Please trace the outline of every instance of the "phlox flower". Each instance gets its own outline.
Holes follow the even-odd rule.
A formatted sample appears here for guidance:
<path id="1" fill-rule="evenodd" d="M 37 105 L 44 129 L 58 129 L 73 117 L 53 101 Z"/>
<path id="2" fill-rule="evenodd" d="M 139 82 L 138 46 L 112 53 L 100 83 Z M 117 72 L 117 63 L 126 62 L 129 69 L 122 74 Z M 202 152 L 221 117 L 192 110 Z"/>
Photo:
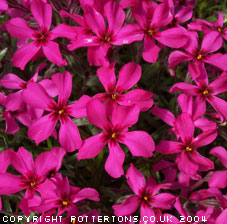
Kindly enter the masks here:
<path id="1" fill-rule="evenodd" d="M 73 151 L 81 146 L 82 142 L 79 132 L 78 128 L 70 118 L 69 116 L 80 118 L 86 116 L 86 105 L 90 98 L 88 95 L 84 95 L 76 102 L 67 106 L 67 102 L 71 94 L 72 88 L 72 77 L 69 72 L 65 71 L 64 73 L 58 73 L 54 74 L 51 78 L 56 87 L 58 91 L 58 102 L 56 103 L 47 93 L 43 86 L 37 83 L 29 83 L 23 93 L 24 100 L 31 106 L 35 108 L 42 109 L 50 113 L 43 116 L 32 123 L 29 127 L 28 132 L 28 136 L 35 141 L 37 145 L 42 141 L 48 138 L 53 132 L 58 121 L 60 121 L 61 124 L 59 132 L 59 140 L 60 144 L 64 147 L 66 151 Z"/>
<path id="2" fill-rule="evenodd" d="M 139 4 L 135 7 L 132 8 L 132 12 L 133 16 L 137 22 L 139 24 L 140 28 L 138 32 L 144 39 L 144 48 L 142 54 L 144 60 L 148 62 L 152 63 L 156 62 L 160 50 L 160 46 L 155 43 L 155 40 L 165 46 L 170 46 L 168 47 L 177 48 L 182 47 L 188 42 L 187 32 L 182 26 L 181 28 L 177 27 L 163 30 L 161 30 L 171 22 L 172 18 L 170 12 L 170 8 L 167 2 L 159 4 L 154 3 L 149 5 L 149 7 L 146 7 L 145 4 Z"/>
<path id="3" fill-rule="evenodd" d="M 199 43 L 198 34 L 195 32 L 190 32 L 189 36 L 190 40 L 186 46 L 184 46 L 185 51 L 174 51 L 170 54 L 168 59 L 169 65 L 169 67 L 174 67 L 183 61 L 192 61 L 191 66 L 193 66 L 198 65 L 203 67 L 205 62 L 206 63 L 207 63 L 217 67 L 223 70 L 224 71 L 227 69 L 225 65 L 225 63 L 227 59 L 227 54 L 216 53 L 214 54 L 209 54 L 216 51 L 221 48 L 222 44 L 222 40 L 219 37 L 219 33 L 215 32 L 210 32 L 206 34 L 203 38 L 201 45 L 201 47 L 199 47 Z"/>
<path id="4" fill-rule="evenodd" d="M 120 69 L 119 74 L 118 80 L 116 83 L 115 71 L 114 73 L 115 63 L 113 63 L 108 67 L 102 67 L 97 70 L 97 74 L 107 93 L 100 93 L 94 96 L 95 97 L 100 99 L 106 102 L 108 106 L 112 106 L 116 104 L 124 105 L 129 106 L 134 104 L 137 105 L 140 111 L 145 111 L 149 109 L 153 104 L 152 93 L 138 88 L 127 92 L 127 93 L 123 94 L 123 92 L 133 87 L 139 80 L 141 76 L 141 67 L 133 62 L 131 62 L 126 64 Z"/>
<path id="5" fill-rule="evenodd" d="M 6 0 L 0 0 L 0 16 L 2 12 L 2 11 L 6 11 L 8 8 L 8 4 Z"/>
<path id="6" fill-rule="evenodd" d="M 188 95 L 198 97 L 197 101 L 200 106 L 204 108 L 206 107 L 206 102 L 213 106 L 213 107 L 217 112 L 219 115 L 222 122 L 226 121 L 227 119 L 227 102 L 224 100 L 215 96 L 221 93 L 226 92 L 227 92 L 227 73 L 223 72 L 218 78 L 211 83 L 209 85 L 208 81 L 208 77 L 205 68 L 201 67 L 193 67 L 196 68 L 202 68 L 200 69 L 191 69 L 190 71 L 191 75 L 197 86 L 182 82 L 174 84 L 169 91 L 170 92 L 182 91 L 183 92 Z"/>
<path id="7" fill-rule="evenodd" d="M 123 216 L 130 215 L 136 211 L 140 205 L 140 222 L 144 223 L 143 218 L 144 216 L 149 217 L 156 216 L 155 209 L 170 209 L 175 200 L 175 196 L 168 193 L 158 193 L 162 186 L 162 185 L 157 184 L 153 178 L 149 177 L 146 184 L 145 179 L 143 175 L 140 171 L 135 168 L 132 163 L 126 174 L 127 182 L 130 187 L 134 193 L 134 195 L 129 196 L 123 204 L 113 206 L 114 214 L 118 216 Z M 148 224 L 153 223 L 148 221 Z"/>
<path id="8" fill-rule="evenodd" d="M 78 153 L 78 159 L 89 159 L 94 157 L 98 155 L 106 144 L 108 144 L 109 151 L 109 155 L 106 161 L 105 165 L 105 169 L 110 176 L 117 178 L 124 174 L 122 166 L 125 158 L 125 155 L 120 146 L 119 143 L 125 144 L 133 156 L 138 156 L 151 157 L 154 150 L 154 143 L 152 137 L 147 133 L 143 131 L 128 131 L 129 126 L 130 127 L 138 121 L 139 109 L 135 106 L 115 106 L 109 115 L 108 107 L 100 102 L 99 100 L 93 98 L 87 105 L 87 114 L 89 122 L 98 127 L 102 129 L 104 132 L 84 140 L 84 141 Z"/>
<path id="9" fill-rule="evenodd" d="M 32 14 L 39 25 L 39 27 L 36 31 L 30 28 L 25 20 L 21 18 L 17 17 L 18 18 L 13 18 L 7 22 L 6 27 L 11 36 L 20 39 L 29 40 L 33 41 L 24 44 L 21 48 L 19 48 L 16 52 L 13 57 L 13 64 L 23 70 L 28 62 L 34 57 L 43 53 L 48 60 L 60 66 L 67 65 L 67 61 L 63 59 L 60 52 L 58 43 L 52 41 L 59 36 L 59 32 L 54 32 L 58 29 L 56 28 L 50 31 L 51 22 L 52 16 L 52 10 L 51 5 L 43 2 L 39 0 L 33 0 L 31 4 L 31 10 Z"/>
<path id="10" fill-rule="evenodd" d="M 10 162 L 15 170 L 23 175 L 15 175 L 7 172 L 5 173 L 0 173 L 0 180 L 1 178 L 0 187 L 0 194 L 5 195 L 13 194 L 22 190 L 26 188 L 26 192 L 23 198 L 33 198 L 35 191 L 39 191 L 41 184 L 45 181 L 48 176 L 50 172 L 57 172 L 61 166 L 62 160 L 65 154 L 65 150 L 63 148 L 55 147 L 50 151 L 42 153 L 36 157 L 34 162 L 31 153 L 22 147 L 20 147 L 18 152 L 10 151 L 8 155 Z"/>
<path id="11" fill-rule="evenodd" d="M 218 13 L 218 17 L 217 21 L 213 22 L 205 21 L 207 20 L 195 19 L 194 21 L 187 25 L 190 30 L 202 31 L 206 34 L 210 32 L 216 32 L 220 39 L 224 38 L 227 42 L 227 28 L 224 28 L 223 25 L 223 15 L 222 13 Z M 222 40 L 221 41 L 223 44 Z"/>
<path id="12" fill-rule="evenodd" d="M 206 131 L 194 138 L 194 130 L 195 128 L 192 120 L 190 115 L 186 113 L 182 113 L 182 114 L 178 116 L 175 123 L 175 127 L 180 138 L 178 142 L 164 140 L 159 142 L 159 143 L 156 147 L 156 151 L 165 154 L 179 154 L 176 161 L 179 170 L 184 172 L 189 175 L 194 175 L 198 171 L 206 171 L 214 168 L 213 162 L 199 154 L 197 151 L 197 149 L 205 145 L 207 145 L 214 141 L 217 135 L 216 129 Z"/>
<path id="13" fill-rule="evenodd" d="M 206 105 L 202 104 L 201 104 L 200 100 L 196 97 L 191 96 L 184 94 L 180 94 L 180 95 L 177 99 L 177 101 L 183 113 L 187 113 L 190 114 L 195 126 L 195 127 L 199 128 L 203 131 L 209 130 L 217 128 L 217 124 L 214 122 L 202 117 L 205 114 L 206 110 Z M 169 110 L 161 108 L 156 105 L 155 105 L 152 110 L 152 114 L 160 118 L 161 119 L 170 126 L 173 127 L 169 130 L 174 132 L 177 137 L 179 137 L 175 127 L 176 118 L 175 117 Z"/>
<path id="14" fill-rule="evenodd" d="M 45 212 L 55 209 L 59 209 L 57 215 L 59 215 L 67 211 L 72 209 L 76 209 L 76 207 L 75 203 L 76 203 L 82 200 L 87 199 L 95 201 L 99 201 L 99 195 L 97 191 L 95 189 L 91 188 L 86 188 L 80 189 L 79 187 L 71 186 L 67 177 L 63 178 L 59 173 L 56 178 L 55 182 L 48 180 L 44 183 L 43 184 L 40 190 L 40 204 L 36 206 L 29 206 L 32 211 Z M 29 202 L 32 203 L 32 200 Z"/>
<path id="15" fill-rule="evenodd" d="M 72 28 L 74 30 L 76 30 L 76 40 L 71 39 L 72 43 L 67 46 L 70 51 L 77 49 L 81 47 L 88 47 L 88 60 L 90 65 L 103 66 L 109 66 L 109 60 L 107 56 L 108 51 L 112 45 L 119 45 L 128 44 L 142 39 L 142 35 L 136 31 L 138 30 L 138 24 L 129 24 L 122 26 L 124 22 L 125 18 L 125 14 L 123 9 L 119 6 L 118 2 L 112 0 L 105 3 L 103 15 L 93 7 L 87 4 L 84 10 L 84 16 L 80 17 L 77 15 L 71 17 L 81 26 Z M 106 18 L 108 22 L 107 26 L 105 22 Z"/>

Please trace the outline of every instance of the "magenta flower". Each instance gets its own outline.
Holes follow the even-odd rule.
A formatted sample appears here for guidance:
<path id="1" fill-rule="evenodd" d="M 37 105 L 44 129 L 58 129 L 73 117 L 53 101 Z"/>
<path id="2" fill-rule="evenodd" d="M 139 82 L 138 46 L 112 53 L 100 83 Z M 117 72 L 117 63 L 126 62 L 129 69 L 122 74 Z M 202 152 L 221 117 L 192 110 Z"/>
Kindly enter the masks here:
<path id="1" fill-rule="evenodd" d="M 192 66 L 197 65 L 204 66 L 204 63 L 207 63 L 217 67 L 225 71 L 226 69 L 225 63 L 227 59 L 227 54 L 223 54 L 219 53 L 211 54 L 210 53 L 214 52 L 221 48 L 222 44 L 222 40 L 219 38 L 219 34 L 216 32 L 210 32 L 204 36 L 203 40 L 200 48 L 199 45 L 198 34 L 195 32 L 190 32 L 190 35 L 189 35 L 191 39 L 189 43 L 183 48 L 187 51 L 186 52 L 180 51 L 175 51 L 170 54 L 168 59 L 169 63 L 169 67 L 174 67 L 183 61 L 192 61 Z"/>
<path id="2" fill-rule="evenodd" d="M 183 27 L 179 28 L 172 28 L 161 31 L 161 29 L 170 23 L 172 19 L 172 16 L 170 16 L 170 10 L 169 6 L 166 2 L 158 5 L 156 4 L 151 4 L 147 8 L 145 4 L 138 4 L 137 7 L 133 7 L 132 10 L 133 16 L 140 26 L 138 33 L 144 37 L 144 49 L 142 55 L 144 60 L 152 63 L 156 62 L 160 50 L 160 46 L 155 43 L 155 40 L 164 45 L 169 47 L 178 48 L 183 46 L 188 42 L 187 31 Z"/>
<path id="3" fill-rule="evenodd" d="M 87 105 L 87 114 L 89 122 L 102 129 L 104 132 L 86 139 L 79 150 L 78 155 L 78 160 L 85 159 L 89 159 L 94 157 L 98 155 L 105 145 L 108 143 L 109 155 L 105 164 L 105 169 L 110 176 L 117 178 L 124 174 L 123 168 L 122 167 L 125 157 L 124 153 L 120 147 L 119 143 L 125 144 L 133 156 L 151 157 L 154 150 L 154 143 L 152 137 L 144 131 L 134 131 L 128 132 L 128 128 L 137 122 L 139 114 L 139 109 L 135 106 L 118 106 L 114 107 L 109 117 L 107 111 L 107 105 L 102 104 L 99 100 L 95 99 L 90 101 Z"/>
<path id="4" fill-rule="evenodd" d="M 34 30 L 29 27 L 24 19 L 18 17 L 12 19 L 8 21 L 6 25 L 7 29 L 11 36 L 16 37 L 14 38 L 29 40 L 34 40 L 31 42 L 27 43 L 23 46 L 17 50 L 13 57 L 13 64 L 23 70 L 28 62 L 37 55 L 41 55 L 41 51 L 46 56 L 48 60 L 60 66 L 67 65 L 67 61 L 62 58 L 59 48 L 59 45 L 53 41 L 55 38 L 59 37 L 58 29 L 57 27 L 51 31 L 49 31 L 51 24 L 52 14 L 52 10 L 51 5 L 38 0 L 33 0 L 31 4 L 31 10 L 32 14 L 40 26 L 38 30 Z"/>
<path id="5" fill-rule="evenodd" d="M 175 196 L 168 193 L 163 193 L 157 194 L 162 187 L 161 185 L 158 185 L 152 177 L 149 177 L 147 184 L 143 175 L 140 171 L 135 168 L 133 164 L 130 164 L 130 168 L 128 170 L 126 174 L 127 182 L 130 187 L 135 195 L 129 196 L 123 204 L 113 206 L 114 214 L 118 216 L 123 216 L 130 215 L 136 211 L 140 205 L 140 219 L 143 224 L 143 216 L 151 217 L 149 216 L 155 216 L 155 208 L 162 209 L 170 209 L 175 200 Z"/>
<path id="6" fill-rule="evenodd" d="M 199 104 L 201 104 L 201 107 L 206 107 L 206 101 L 213 106 L 213 107 L 218 113 L 222 122 L 226 121 L 227 119 L 227 102 L 224 100 L 215 96 L 216 95 L 227 91 L 227 77 L 226 72 L 224 72 L 215 80 L 212 83 L 208 84 L 208 80 L 207 75 L 205 68 L 199 67 L 203 69 L 199 71 L 198 70 L 190 69 L 191 75 L 195 82 L 197 86 L 186 83 L 177 83 L 172 86 L 170 90 L 170 92 L 181 91 L 188 95 L 195 96 L 196 96 Z M 199 79 L 195 77 L 200 77 Z"/>
<path id="7" fill-rule="evenodd" d="M 214 22 L 210 22 L 205 20 L 197 19 L 196 19 L 188 25 L 189 29 L 191 30 L 195 30 L 202 31 L 206 34 L 210 32 L 216 32 L 217 34 L 220 38 L 223 37 L 227 42 L 227 28 L 223 28 L 223 17 L 222 13 L 218 13 L 218 20 Z M 221 42 L 223 43 L 222 39 Z"/>
<path id="8" fill-rule="evenodd" d="M 73 104 L 67 105 L 67 102 L 70 96 L 72 89 L 72 75 L 66 71 L 63 74 L 57 73 L 51 76 L 53 82 L 56 86 L 58 90 L 59 95 L 57 103 L 52 99 L 50 97 L 42 86 L 37 83 L 29 83 L 23 93 L 24 100 L 30 105 L 35 108 L 43 109 L 49 112 L 49 113 L 36 120 L 34 123 L 32 123 L 28 130 L 28 136 L 35 141 L 37 145 L 42 141 L 48 138 L 53 132 L 58 121 L 60 121 L 61 124 L 59 132 L 59 140 L 60 144 L 64 147 L 66 151 L 73 151 L 81 146 L 82 142 L 79 132 L 78 128 L 70 118 L 70 116 L 77 118 L 86 117 L 86 105 L 90 98 L 89 96 L 85 95 L 80 98 L 77 102 Z"/>
<path id="9" fill-rule="evenodd" d="M 32 154 L 22 147 L 20 147 L 18 152 L 10 151 L 9 155 L 10 157 L 10 162 L 16 171 L 17 171 L 23 175 L 16 175 L 8 173 L 0 173 L 0 180 L 1 178 L 0 187 L 0 194 L 6 195 L 13 194 L 26 188 L 26 192 L 24 198 L 32 198 L 35 192 L 35 191 L 39 191 L 41 185 L 46 179 L 50 173 L 56 172 L 60 169 L 63 158 L 65 154 L 65 149 L 57 147 L 52 149 L 51 151 L 41 153 L 33 162 Z"/>
<path id="10" fill-rule="evenodd" d="M 48 180 L 41 185 L 40 192 L 41 196 L 40 201 L 41 203 L 37 206 L 29 206 L 31 210 L 41 212 L 46 212 L 53 209 L 58 209 L 58 211 L 57 215 L 59 215 L 63 213 L 68 210 L 76 208 L 75 202 L 76 203 L 82 200 L 87 199 L 95 201 L 99 201 L 99 195 L 97 191 L 95 189 L 91 188 L 85 188 L 81 189 L 77 187 L 71 186 L 67 177 L 63 178 L 60 174 L 56 178 L 56 182 L 51 182 L 53 181 Z M 31 199 L 30 204 L 32 201 Z"/>
<path id="11" fill-rule="evenodd" d="M 78 16 L 74 17 L 77 23 L 78 21 L 80 25 L 77 35 L 77 40 L 71 42 L 73 43 L 67 46 L 71 51 L 81 47 L 88 47 L 88 60 L 91 65 L 101 66 L 99 65 L 107 66 L 109 65 L 109 61 L 107 57 L 108 50 L 111 48 L 111 45 L 118 45 L 129 44 L 135 41 L 142 40 L 142 35 L 136 31 L 138 31 L 138 24 L 128 24 L 122 27 L 125 19 L 125 14 L 123 9 L 119 5 L 117 1 L 110 0 L 105 4 L 104 9 L 104 15 L 100 14 L 95 8 L 88 5 L 85 7 L 85 11 L 84 18 L 79 20 Z M 108 26 L 105 25 L 105 16 L 108 22 Z"/>
<path id="12" fill-rule="evenodd" d="M 197 149 L 203 146 L 211 143 L 216 137 L 217 133 L 216 129 L 212 130 L 206 131 L 199 135 L 195 138 L 193 137 L 195 128 L 192 120 L 189 114 L 183 113 L 176 118 L 175 127 L 180 137 L 179 142 L 168 141 L 164 140 L 159 142 L 159 143 L 156 147 L 156 151 L 165 154 L 173 154 L 178 153 L 179 155 L 176 162 L 179 170 L 184 172 L 189 175 L 194 175 L 198 171 L 206 171 L 214 168 L 213 162 L 199 154 L 197 151 Z"/>
<path id="13" fill-rule="evenodd" d="M 217 124 L 214 122 L 202 117 L 205 113 L 206 109 L 206 105 L 205 104 L 201 104 L 200 100 L 196 97 L 194 100 L 192 96 L 189 96 L 185 94 L 180 94 L 180 95 L 177 99 L 179 105 L 183 113 L 187 113 L 192 116 L 191 117 L 194 123 L 195 127 L 199 128 L 203 131 L 215 129 L 217 128 Z M 169 130 L 174 132 L 177 137 L 179 137 L 178 134 L 175 129 L 175 125 L 176 119 L 174 115 L 168 110 L 166 109 L 160 108 L 156 105 L 155 105 L 152 110 L 152 114 L 160 118 L 161 119 L 170 126 L 173 127 Z"/>
<path id="14" fill-rule="evenodd" d="M 115 72 L 114 71 L 115 63 L 113 63 L 108 67 L 102 67 L 97 70 L 97 74 L 107 93 L 100 93 L 94 96 L 101 99 L 101 100 L 106 102 L 108 106 L 113 106 L 111 105 L 118 104 L 128 106 L 135 104 L 139 107 L 140 111 L 145 111 L 149 109 L 153 104 L 152 93 L 141 89 L 135 89 L 123 94 L 123 92 L 133 87 L 139 80 L 141 76 L 141 67 L 133 62 L 131 62 L 124 65 L 119 72 L 119 75 L 117 83 L 116 82 Z"/>

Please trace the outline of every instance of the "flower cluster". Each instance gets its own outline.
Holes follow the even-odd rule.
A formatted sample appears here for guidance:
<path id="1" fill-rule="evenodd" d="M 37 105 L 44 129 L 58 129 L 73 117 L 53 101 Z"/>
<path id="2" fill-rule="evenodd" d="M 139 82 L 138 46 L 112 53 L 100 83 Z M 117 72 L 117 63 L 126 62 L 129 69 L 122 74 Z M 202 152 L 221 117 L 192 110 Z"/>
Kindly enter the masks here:
<path id="1" fill-rule="evenodd" d="M 1 120 L 0 135 L 5 146 L 0 146 L 0 208 L 3 214 L 9 214 L 8 203 L 16 203 L 16 215 L 38 214 L 42 217 L 63 215 L 62 223 L 78 223 L 71 220 L 71 216 L 84 216 L 95 219 L 100 215 L 128 216 L 128 224 L 136 222 L 129 218 L 138 215 L 141 223 L 171 222 L 175 224 L 182 223 L 183 216 L 185 223 L 225 224 L 227 217 L 227 160 L 226 141 L 227 103 L 226 99 L 227 87 L 227 57 L 226 48 L 227 34 L 226 21 L 220 11 L 212 21 L 196 17 L 201 7 L 196 7 L 196 0 L 119 0 L 80 0 L 64 1 L 42 0 L 0 0 L 0 13 L 4 21 L 1 27 L 0 46 L 5 47 L 0 53 L 0 98 Z"/>

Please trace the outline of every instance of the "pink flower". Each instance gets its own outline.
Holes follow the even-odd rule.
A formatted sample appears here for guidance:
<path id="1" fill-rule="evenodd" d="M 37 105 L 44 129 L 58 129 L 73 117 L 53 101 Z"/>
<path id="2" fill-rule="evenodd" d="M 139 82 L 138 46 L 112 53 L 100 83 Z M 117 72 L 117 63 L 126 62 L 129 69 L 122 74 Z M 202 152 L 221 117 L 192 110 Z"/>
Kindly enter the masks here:
<path id="1" fill-rule="evenodd" d="M 18 17 L 12 19 L 8 21 L 6 25 L 7 29 L 11 36 L 16 37 L 14 38 L 29 40 L 34 40 L 31 42 L 27 43 L 23 46 L 17 50 L 13 57 L 13 64 L 23 70 L 28 62 L 37 55 L 42 52 L 46 56 L 48 60 L 60 66 L 67 65 L 67 61 L 62 58 L 59 48 L 59 46 L 55 41 L 51 41 L 60 36 L 56 33 L 57 27 L 51 31 L 49 31 L 51 25 L 52 13 L 52 9 L 50 4 L 44 3 L 39 0 L 33 0 L 31 4 L 31 10 L 32 14 L 40 26 L 38 30 L 34 30 L 29 27 L 24 19 Z"/>
<path id="2" fill-rule="evenodd" d="M 82 200 L 87 199 L 95 201 L 99 201 L 99 195 L 97 191 L 95 189 L 91 188 L 85 188 L 81 189 L 77 187 L 73 186 L 70 185 L 67 177 L 63 178 L 60 174 L 56 178 L 56 182 L 55 182 L 48 180 L 41 185 L 40 190 L 40 195 L 41 193 L 40 204 L 37 206 L 29 206 L 32 211 L 45 212 L 54 209 L 58 209 L 58 211 L 57 215 L 59 215 L 69 210 L 77 208 L 76 207 L 75 203 L 76 203 Z"/>
<path id="3" fill-rule="evenodd" d="M 104 7 L 104 15 L 99 12 L 93 7 L 87 5 L 84 10 L 85 10 L 84 19 L 75 14 L 74 20 L 80 24 L 80 27 L 75 28 L 78 30 L 77 35 L 77 40 L 72 41 L 72 44 L 68 45 L 68 49 L 71 51 L 81 47 L 88 47 L 88 60 L 91 65 L 101 66 L 99 65 L 108 66 L 109 64 L 109 60 L 107 56 L 108 51 L 112 45 L 119 45 L 128 44 L 142 39 L 142 35 L 136 31 L 138 30 L 138 24 L 128 24 L 122 27 L 125 19 L 125 14 L 123 9 L 119 6 L 118 2 L 111 0 L 106 3 Z M 106 26 L 105 21 L 105 16 L 108 22 L 108 26 Z"/>
<path id="4" fill-rule="evenodd" d="M 198 148 L 209 144 L 216 138 L 217 134 L 216 129 L 212 130 L 206 131 L 199 135 L 195 138 L 193 137 L 194 133 L 194 125 L 190 115 L 186 113 L 182 113 L 177 119 L 175 123 L 175 127 L 180 137 L 179 142 L 168 141 L 164 140 L 159 142 L 159 143 L 156 147 L 156 151 L 165 154 L 173 154 L 178 153 L 179 155 L 177 158 L 178 169 L 184 172 L 189 175 L 194 175 L 198 171 L 206 171 L 214 168 L 213 162 L 199 154 L 197 151 Z"/>
<path id="5" fill-rule="evenodd" d="M 179 105 L 183 113 L 187 113 L 190 114 L 195 126 L 195 127 L 199 128 L 203 131 L 215 129 L 217 128 L 217 124 L 216 123 L 205 118 L 200 117 L 203 116 L 206 110 L 206 105 L 202 104 L 201 104 L 200 100 L 196 97 L 191 96 L 184 94 L 180 94 L 180 95 L 177 99 Z M 152 110 L 152 114 L 158 117 L 164 121 L 166 123 L 173 128 L 170 129 L 170 131 L 173 131 L 178 138 L 178 134 L 175 129 L 175 125 L 176 119 L 172 113 L 166 109 L 160 108 L 156 105 L 155 105 Z"/>
<path id="6" fill-rule="evenodd" d="M 108 117 L 107 106 L 102 104 L 99 100 L 95 99 L 90 101 L 87 105 L 87 114 L 89 122 L 102 129 L 104 132 L 86 139 L 79 150 L 78 155 L 78 160 L 85 159 L 89 159 L 94 157 L 98 155 L 105 145 L 108 143 L 109 155 L 105 164 L 105 169 L 109 175 L 115 178 L 120 177 L 124 172 L 122 167 L 125 157 L 124 153 L 120 147 L 119 143 L 125 144 L 133 156 L 138 156 L 151 157 L 154 150 L 154 143 L 152 137 L 144 131 L 134 131 L 128 132 L 128 128 L 137 122 L 139 114 L 139 109 L 135 106 L 126 107 L 126 106 L 115 106 Z"/>
<path id="7" fill-rule="evenodd" d="M 135 104 L 139 107 L 140 111 L 145 111 L 149 109 L 153 104 L 152 93 L 141 89 L 135 89 L 130 91 L 125 94 L 122 93 L 133 87 L 139 80 L 141 76 L 141 67 L 133 62 L 131 62 L 124 65 L 119 72 L 119 76 L 116 84 L 115 72 L 114 71 L 115 63 L 113 63 L 108 67 L 102 67 L 97 70 L 97 74 L 107 93 L 100 93 L 94 96 L 101 99 L 101 100 L 106 102 L 108 106 L 112 106 L 118 104 L 128 106 Z"/>
<path id="8" fill-rule="evenodd" d="M 63 74 L 57 73 L 51 76 L 53 82 L 56 86 L 58 90 L 59 95 L 57 104 L 53 99 L 52 100 L 45 90 L 40 84 L 36 83 L 29 83 L 23 93 L 24 100 L 30 105 L 35 108 L 43 109 L 49 112 L 49 113 L 36 120 L 34 123 L 32 123 L 28 130 L 28 134 L 29 138 L 34 139 L 37 145 L 42 141 L 48 138 L 53 132 L 58 121 L 60 121 L 61 124 L 59 132 L 59 138 L 60 144 L 64 147 L 66 151 L 73 151 L 81 146 L 82 142 L 77 126 L 72 121 L 69 116 L 78 118 L 86 116 L 86 110 L 85 108 L 87 103 L 90 99 L 90 97 L 86 95 L 82 96 L 77 102 L 73 104 L 67 105 L 67 102 L 70 96 L 72 89 L 72 75 L 66 71 Z"/>
<path id="9" fill-rule="evenodd" d="M 227 28 L 223 28 L 223 17 L 222 13 L 218 13 L 218 20 L 214 22 L 210 22 L 205 20 L 197 19 L 196 19 L 188 25 L 189 29 L 191 30 L 195 30 L 202 31 L 206 34 L 210 32 L 215 32 L 219 35 L 220 39 L 222 36 L 226 41 L 227 39 Z M 223 44 L 222 40 L 221 41 Z"/>
<path id="10" fill-rule="evenodd" d="M 172 28 L 161 31 L 161 29 L 170 23 L 172 19 L 172 16 L 170 16 L 170 10 L 169 6 L 166 2 L 159 4 L 152 4 L 148 7 L 144 4 L 138 4 L 137 7 L 133 7 L 132 10 L 133 16 L 138 23 L 140 27 L 138 33 L 144 37 L 144 47 L 142 55 L 144 60 L 152 63 L 156 62 L 160 50 L 160 46 L 155 43 L 155 40 L 164 45 L 174 48 L 182 47 L 188 42 L 187 31 L 183 27 L 179 28 Z"/>
<path id="11" fill-rule="evenodd" d="M 182 91 L 187 95 L 196 96 L 199 104 L 201 104 L 200 106 L 204 108 L 206 107 L 206 101 L 213 106 L 213 107 L 218 113 L 222 122 L 224 122 L 227 118 L 227 102 L 224 100 L 215 96 L 216 95 L 227 91 L 227 76 L 226 72 L 224 72 L 215 80 L 212 83 L 208 84 L 208 80 L 207 75 L 205 68 L 201 67 L 200 66 L 201 70 L 195 69 L 200 67 L 191 67 L 190 71 L 191 75 L 195 82 L 197 86 L 186 83 L 177 83 L 172 86 L 169 92 Z"/>
<path id="12" fill-rule="evenodd" d="M 175 196 L 168 193 L 163 193 L 157 194 L 159 190 L 160 190 L 162 186 L 157 184 L 154 179 L 150 176 L 146 184 L 143 174 L 135 168 L 133 164 L 130 164 L 130 168 L 128 170 L 126 174 L 127 182 L 130 187 L 134 193 L 134 195 L 128 197 L 124 203 L 119 205 L 114 205 L 113 207 L 115 215 L 119 216 L 123 216 L 130 215 L 136 211 L 140 205 L 140 218 L 142 222 L 144 216 L 150 217 L 151 216 L 155 216 L 155 208 L 162 209 L 170 209 L 172 204 L 175 200 Z"/>
<path id="13" fill-rule="evenodd" d="M 205 35 L 202 42 L 201 47 L 199 47 L 198 33 L 194 32 L 190 32 L 190 33 L 189 37 L 191 38 L 190 43 L 183 47 L 186 51 L 187 52 L 179 51 L 175 51 L 170 54 L 168 59 L 169 63 L 169 67 L 174 67 L 183 61 L 192 61 L 192 65 L 191 66 L 197 65 L 204 66 L 204 63 L 207 63 L 217 67 L 223 70 L 224 72 L 226 69 L 225 62 L 227 59 L 227 54 L 223 54 L 219 53 L 211 54 L 210 53 L 214 52 L 221 48 L 222 44 L 222 40 L 219 38 L 219 34 L 216 32 L 210 32 Z"/>
<path id="14" fill-rule="evenodd" d="M 10 162 L 16 171 L 22 174 L 21 176 L 8 173 L 0 173 L 0 180 L 1 178 L 0 187 L 0 194 L 6 195 L 13 194 L 26 188 L 26 192 L 24 198 L 32 198 L 35 192 L 40 190 L 40 185 L 45 181 L 48 176 L 50 172 L 56 172 L 60 169 L 63 158 L 65 154 L 65 150 L 58 147 L 54 148 L 50 151 L 41 153 L 33 162 L 32 154 L 22 147 L 20 147 L 18 152 L 10 151 L 9 156 Z"/>

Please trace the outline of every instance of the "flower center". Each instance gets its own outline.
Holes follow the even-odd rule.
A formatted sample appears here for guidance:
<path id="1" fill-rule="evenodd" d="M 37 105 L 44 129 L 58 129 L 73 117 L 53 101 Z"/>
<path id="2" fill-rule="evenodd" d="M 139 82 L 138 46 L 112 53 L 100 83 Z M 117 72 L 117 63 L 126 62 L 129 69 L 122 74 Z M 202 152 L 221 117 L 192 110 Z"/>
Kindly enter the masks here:
<path id="1" fill-rule="evenodd" d="M 105 42 L 108 42 L 112 39 L 108 36 L 105 36 L 104 39 Z"/>
<path id="2" fill-rule="evenodd" d="M 192 151 L 192 148 L 188 146 L 184 149 L 188 152 Z"/>
<path id="3" fill-rule="evenodd" d="M 219 27 L 217 28 L 218 32 L 222 32 L 222 29 Z"/>
<path id="4" fill-rule="evenodd" d="M 208 90 L 204 90 L 202 94 L 205 96 L 209 93 Z"/>
<path id="5" fill-rule="evenodd" d="M 68 206 L 68 201 L 62 201 L 63 206 Z"/>
<path id="6" fill-rule="evenodd" d="M 117 98 L 117 94 L 115 93 L 114 92 L 111 96 L 112 100 L 115 100 Z"/>
<path id="7" fill-rule="evenodd" d="M 36 184 L 35 180 L 34 182 L 33 180 L 30 184 L 31 187 L 34 187 Z"/>
<path id="8" fill-rule="evenodd" d="M 144 196 L 144 200 L 147 201 L 148 199 L 148 197 L 146 196 Z"/>
<path id="9" fill-rule="evenodd" d="M 116 133 L 112 133 L 111 137 L 114 138 L 116 137 Z"/>
<path id="10" fill-rule="evenodd" d="M 202 55 L 200 53 L 197 57 L 198 60 L 201 60 L 202 59 Z"/>
<path id="11" fill-rule="evenodd" d="M 62 109 L 58 111 L 59 115 L 60 115 L 64 113 L 64 110 Z"/>
<path id="12" fill-rule="evenodd" d="M 150 29 L 146 32 L 148 32 L 148 35 L 152 36 L 154 32 L 154 31 Z"/>

